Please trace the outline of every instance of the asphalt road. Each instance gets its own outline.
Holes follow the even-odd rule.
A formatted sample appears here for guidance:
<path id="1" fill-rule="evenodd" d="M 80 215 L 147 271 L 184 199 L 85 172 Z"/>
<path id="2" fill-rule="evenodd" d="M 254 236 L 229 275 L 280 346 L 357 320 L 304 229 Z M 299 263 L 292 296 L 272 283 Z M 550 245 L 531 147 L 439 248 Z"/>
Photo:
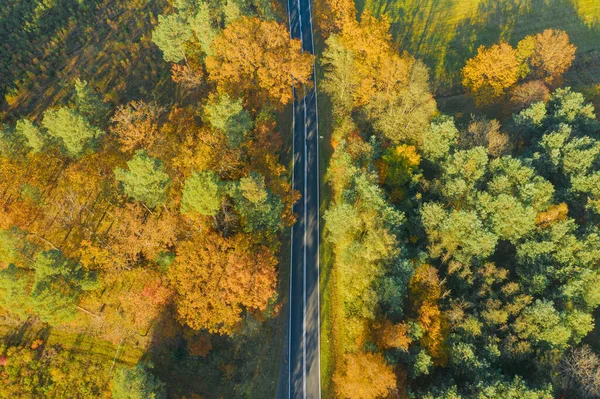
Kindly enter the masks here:
<path id="1" fill-rule="evenodd" d="M 298 220 L 292 229 L 289 315 L 287 357 L 282 363 L 282 372 L 287 372 L 287 391 L 281 388 L 278 392 L 278 398 L 304 398 L 317 399 L 321 396 L 320 373 L 319 262 L 319 147 L 316 83 L 314 88 L 295 88 L 296 99 L 294 103 L 293 144 L 293 188 L 301 193 L 302 197 L 294 207 L 294 211 L 298 216 Z M 314 54 L 314 43 L 310 0 L 288 0 L 291 37 L 302 40 L 303 50 Z"/>

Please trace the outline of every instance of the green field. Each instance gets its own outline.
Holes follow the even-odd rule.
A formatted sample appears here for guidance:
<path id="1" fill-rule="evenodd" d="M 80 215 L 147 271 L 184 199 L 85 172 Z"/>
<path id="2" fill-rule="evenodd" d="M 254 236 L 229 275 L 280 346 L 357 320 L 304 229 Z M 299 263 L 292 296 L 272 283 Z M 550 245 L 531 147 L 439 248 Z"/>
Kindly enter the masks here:
<path id="1" fill-rule="evenodd" d="M 431 70 L 433 84 L 438 94 L 443 95 L 454 94 L 460 77 L 460 70 L 468 59 L 474 55 L 480 45 L 491 45 L 503 39 L 514 45 L 526 35 L 537 33 L 549 28 L 563 29 L 568 33 L 572 41 L 578 48 L 578 55 L 600 51 L 600 1 L 596 0 L 357 0 L 358 12 L 368 11 L 375 15 L 385 15 L 389 18 L 393 35 L 400 48 L 425 61 Z M 600 76 L 596 74 L 594 83 L 600 83 Z"/>

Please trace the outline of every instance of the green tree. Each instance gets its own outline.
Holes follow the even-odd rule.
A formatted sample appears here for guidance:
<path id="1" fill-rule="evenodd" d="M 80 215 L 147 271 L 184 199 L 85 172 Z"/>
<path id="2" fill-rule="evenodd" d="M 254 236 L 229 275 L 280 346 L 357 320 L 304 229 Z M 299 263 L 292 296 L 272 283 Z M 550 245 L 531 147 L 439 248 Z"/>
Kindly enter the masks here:
<path id="1" fill-rule="evenodd" d="M 210 7 L 208 3 L 203 1 L 199 1 L 197 7 L 197 11 L 195 15 L 189 19 L 189 23 L 203 52 L 207 55 L 213 55 L 212 43 L 214 38 L 218 35 L 219 31 L 214 25 L 214 19 L 211 15 Z"/>
<path id="2" fill-rule="evenodd" d="M 443 165 L 441 180 L 442 184 L 440 190 L 446 200 L 453 205 L 473 204 L 485 174 L 489 160 L 486 150 L 482 147 L 476 147 L 471 149 L 462 151 L 458 151 L 450 155 Z"/>
<path id="3" fill-rule="evenodd" d="M 444 159 L 449 155 L 451 150 L 456 143 L 458 138 L 458 131 L 452 118 L 446 116 L 442 116 L 432 122 L 428 129 L 425 130 L 423 134 L 423 154 L 426 159 L 435 162 Z"/>
<path id="4" fill-rule="evenodd" d="M 226 136 L 229 148 L 238 148 L 244 140 L 245 136 L 253 127 L 253 122 L 248 112 L 243 108 L 241 99 L 233 99 L 226 95 L 222 95 L 217 98 L 213 97 L 205 107 L 205 114 L 210 124 Z"/>
<path id="5" fill-rule="evenodd" d="M 35 281 L 31 293 L 33 311 L 39 316 L 42 321 L 53 325 L 73 319 L 78 300 L 83 291 L 90 290 L 97 287 L 95 275 L 85 272 L 79 264 L 66 258 L 58 250 L 52 250 L 39 253 L 33 266 Z"/>
<path id="6" fill-rule="evenodd" d="M 0 289 L 2 301 L 2 306 L 21 317 L 31 314 L 37 315 L 41 321 L 53 325 L 72 320 L 75 314 L 76 306 L 83 291 L 95 289 L 97 286 L 95 274 L 84 271 L 78 263 L 67 259 L 57 249 L 38 253 L 32 265 L 32 269 L 23 269 L 11 264 L 7 269 L 0 271 Z"/>
<path id="7" fill-rule="evenodd" d="M 166 398 L 165 384 L 162 382 L 151 373 L 151 367 L 141 364 L 141 363 L 132 368 L 120 368 L 116 371 L 112 382 L 111 391 L 114 399 L 162 399 Z"/>
<path id="8" fill-rule="evenodd" d="M 130 161 L 127 162 L 128 170 L 118 168 L 114 170 L 116 180 L 119 181 L 125 193 L 135 199 L 144 203 L 151 208 L 164 204 L 168 196 L 168 190 L 171 180 L 169 176 L 165 171 L 164 166 L 160 160 L 150 157 L 142 150 L 138 150 Z"/>
<path id="9" fill-rule="evenodd" d="M 0 269 L 5 268 L 12 264 L 21 266 L 21 265 L 26 259 L 23 253 L 28 245 L 25 235 L 23 232 L 16 228 L 10 228 L 12 229 L 0 230 Z"/>
<path id="10" fill-rule="evenodd" d="M 42 133 L 39 128 L 34 125 L 30 120 L 26 119 L 22 119 L 17 122 L 15 128 L 17 134 L 22 136 L 26 139 L 27 145 L 33 152 L 40 152 L 42 149 L 45 143 L 44 137 Z"/>
<path id="11" fill-rule="evenodd" d="M 474 211 L 461 210 L 448 212 L 439 204 L 435 203 L 425 203 L 421 212 L 423 224 L 430 242 L 430 255 L 435 258 L 442 256 L 446 259 L 452 257 L 464 264 L 470 264 L 473 258 L 484 258 L 492 254 L 496 246 L 497 236 L 486 229 Z"/>
<path id="12" fill-rule="evenodd" d="M 486 193 L 482 193 L 478 198 L 480 205 L 486 216 L 486 220 L 489 224 L 491 231 L 500 239 L 504 239 L 514 243 L 535 229 L 537 212 L 531 206 L 527 206 L 511 195 L 503 194 L 494 197 Z"/>
<path id="13" fill-rule="evenodd" d="M 546 125 L 553 126 L 558 126 L 561 124 L 568 124 L 581 134 L 591 134 L 597 131 L 600 127 L 594 111 L 594 106 L 590 103 L 586 103 L 583 94 L 574 91 L 568 88 L 560 88 L 553 92 L 547 104 L 548 120 Z"/>
<path id="14" fill-rule="evenodd" d="M 109 109 L 108 105 L 103 102 L 100 96 L 92 91 L 87 81 L 83 81 L 79 79 L 75 79 L 75 99 L 74 101 L 77 111 L 88 119 L 93 125 L 100 126 L 106 124 Z"/>
<path id="15" fill-rule="evenodd" d="M 336 192 L 336 202 L 324 213 L 326 238 L 333 245 L 336 261 L 336 266 L 340 271 L 338 283 L 343 288 L 346 317 L 352 320 L 349 315 L 374 319 L 379 297 L 376 289 L 382 287 L 392 289 L 408 279 L 405 265 L 398 260 L 399 250 L 397 235 L 405 220 L 404 214 L 393 208 L 386 200 L 383 190 L 379 187 L 374 173 L 368 173 L 360 168 L 363 162 L 368 166 L 374 149 L 365 142 L 350 143 L 343 140 L 336 149 L 329 172 Z M 403 299 L 406 290 L 403 288 L 386 295 L 386 307 Z M 357 333 L 349 331 L 349 341 L 355 340 Z M 403 313 L 388 308 L 389 313 Z"/>
<path id="16" fill-rule="evenodd" d="M 253 172 L 247 177 L 242 178 L 239 182 L 232 190 L 232 195 L 235 204 L 235 208 L 241 217 L 242 223 L 246 232 L 250 233 L 263 232 L 269 235 L 274 235 L 282 227 L 282 218 L 283 204 L 280 198 L 276 196 L 267 189 L 263 175 Z"/>
<path id="17" fill-rule="evenodd" d="M 182 212 L 186 213 L 194 211 L 206 216 L 215 216 L 221 208 L 222 203 L 224 199 L 224 191 L 225 187 L 223 183 L 213 171 L 205 172 L 194 172 L 185 182 L 182 199 Z"/>
<path id="18" fill-rule="evenodd" d="M 477 388 L 478 393 L 474 397 L 477 399 L 497 399 L 502 398 L 521 399 L 551 399 L 555 397 L 553 393 L 551 385 L 538 389 L 528 387 L 526 383 L 522 379 L 517 376 L 513 381 L 508 382 L 500 381 L 480 383 Z"/>
<path id="19" fill-rule="evenodd" d="M 538 300 L 531 306 L 527 308 L 515 322 L 513 328 L 519 337 L 537 344 L 547 344 L 554 348 L 565 349 L 573 333 L 566 322 L 565 315 L 559 313 L 555 308 L 551 302 Z M 594 329 L 590 319 L 587 325 L 581 326 L 588 332 Z"/>
<path id="20" fill-rule="evenodd" d="M 102 135 L 104 134 L 101 130 L 91 125 L 87 118 L 72 109 L 62 107 L 56 110 L 46 111 L 42 121 L 42 125 L 46 130 L 48 135 L 52 137 L 60 140 L 69 156 L 76 157 L 80 156 L 86 147 L 91 144 Z"/>
<path id="21" fill-rule="evenodd" d="M 155 28 L 152 34 L 152 40 L 160 49 L 163 53 L 163 57 L 165 61 L 178 63 L 184 59 L 186 55 L 186 45 L 192 37 L 193 33 L 192 29 L 184 17 L 178 14 L 166 15 L 168 16 L 158 15 L 158 24 Z"/>
<path id="22" fill-rule="evenodd" d="M 15 315 L 22 319 L 24 319 L 32 313 L 32 302 L 29 294 L 30 288 L 33 283 L 33 274 L 28 270 L 17 268 L 14 264 L 10 264 L 7 268 L 0 270 L 0 306 L 4 309 L 9 310 L 11 314 Z"/>

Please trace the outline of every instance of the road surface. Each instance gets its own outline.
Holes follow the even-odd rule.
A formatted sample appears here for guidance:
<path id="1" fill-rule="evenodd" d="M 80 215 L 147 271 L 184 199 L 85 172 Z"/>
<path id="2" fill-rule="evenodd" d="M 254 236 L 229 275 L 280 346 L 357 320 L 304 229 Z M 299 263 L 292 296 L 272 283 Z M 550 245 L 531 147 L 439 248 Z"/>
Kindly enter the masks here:
<path id="1" fill-rule="evenodd" d="M 316 83 L 314 88 L 295 88 L 296 100 L 294 104 L 293 141 L 293 188 L 301 193 L 302 197 L 294 207 L 294 211 L 298 216 L 298 220 L 292 229 L 290 286 L 287 370 L 284 361 L 282 371 L 288 373 L 287 392 L 280 390 L 277 395 L 281 398 L 303 398 L 318 399 L 321 395 L 320 375 L 319 268 L 319 170 L 317 98 Z M 303 51 L 314 53 L 314 43 L 310 0 L 288 0 L 291 37 L 302 40 Z"/>

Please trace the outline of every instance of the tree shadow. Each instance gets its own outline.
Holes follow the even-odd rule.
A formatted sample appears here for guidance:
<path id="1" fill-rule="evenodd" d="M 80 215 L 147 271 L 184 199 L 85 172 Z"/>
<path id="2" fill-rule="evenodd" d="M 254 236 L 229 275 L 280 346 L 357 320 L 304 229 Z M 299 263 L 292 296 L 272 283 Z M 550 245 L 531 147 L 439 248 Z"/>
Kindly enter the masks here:
<path id="1" fill-rule="evenodd" d="M 80 12 L 78 2 L 74 0 L 58 0 L 50 7 L 44 8 L 39 6 L 39 2 L 35 0 L 12 0 L 5 5 L 0 13 L 0 42 L 4 45 L 0 50 L 0 96 L 2 100 L 14 83 L 23 79 L 27 76 L 27 66 L 44 57 L 45 43 L 49 38 L 56 37 L 59 31 L 66 28 L 68 21 Z"/>
<path id="2" fill-rule="evenodd" d="M 23 323 L 18 326 L 13 330 L 12 330 L 10 334 L 6 335 L 4 339 L 6 346 L 16 346 L 22 343 L 25 336 L 30 330 L 33 324 L 31 317 Z"/>
<path id="3" fill-rule="evenodd" d="M 281 347 L 278 335 L 279 329 L 283 329 L 283 322 L 280 317 L 260 321 L 247 315 L 241 331 L 231 337 L 214 334 L 211 337 L 212 349 L 206 357 L 190 355 L 186 341 L 186 330 L 174 317 L 176 310 L 171 306 L 163 310 L 152 329 L 151 343 L 143 359 L 154 364 L 153 374 L 166 383 L 168 395 L 175 398 L 195 394 L 205 397 L 229 398 L 248 397 L 274 397 L 277 387 L 277 379 L 281 357 Z"/>
<path id="4" fill-rule="evenodd" d="M 15 119 L 25 115 L 37 117 L 46 109 L 57 104 L 61 104 L 71 98 L 73 79 L 79 78 L 90 81 L 91 85 L 113 102 L 121 103 L 142 97 L 169 102 L 174 92 L 174 86 L 170 78 L 170 66 L 163 61 L 160 51 L 151 43 L 150 32 L 156 17 L 166 6 L 166 0 L 151 1 L 142 7 L 138 3 L 127 0 L 56 0 L 46 9 L 37 6 L 40 1 L 28 0 L 10 0 L 5 12 L 0 11 L 0 92 L 0 110 L 6 111 L 7 119 Z M 4 100 L 9 92 L 10 102 Z"/>

